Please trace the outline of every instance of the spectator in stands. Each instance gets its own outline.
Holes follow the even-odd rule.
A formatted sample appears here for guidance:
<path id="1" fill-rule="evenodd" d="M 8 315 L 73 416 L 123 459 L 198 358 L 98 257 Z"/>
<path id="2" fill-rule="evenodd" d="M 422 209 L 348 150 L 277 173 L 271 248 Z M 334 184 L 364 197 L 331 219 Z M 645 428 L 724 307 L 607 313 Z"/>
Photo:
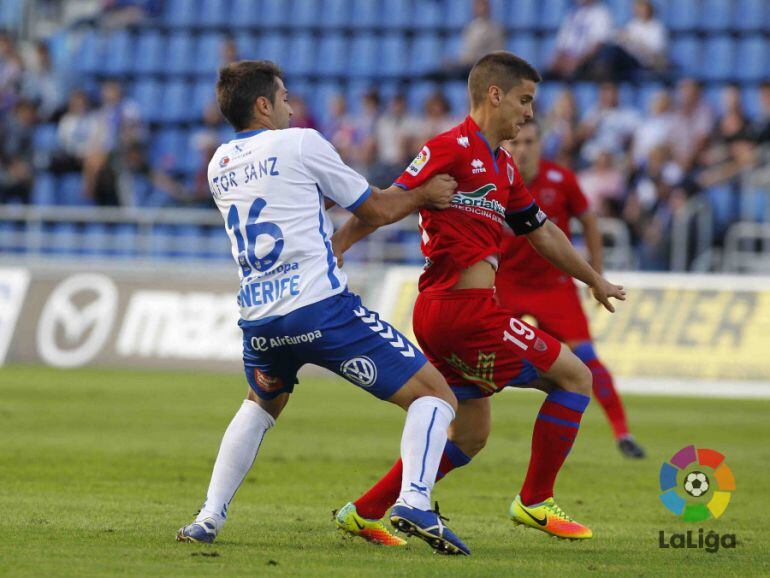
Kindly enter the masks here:
<path id="1" fill-rule="evenodd" d="M 64 84 L 54 69 L 47 43 L 38 40 L 34 47 L 34 58 L 23 73 L 21 93 L 23 97 L 36 103 L 38 117 L 41 122 L 46 122 L 55 119 L 61 113 Z"/>
<path id="2" fill-rule="evenodd" d="M 212 135 L 201 135 L 196 142 L 196 148 L 200 154 L 199 162 L 189 185 L 182 184 L 175 178 L 161 169 L 150 170 L 150 181 L 155 188 L 165 193 L 175 203 L 192 207 L 207 208 L 214 206 L 208 182 L 208 165 L 220 143 L 219 138 Z"/>
<path id="3" fill-rule="evenodd" d="M 649 113 L 639 125 L 634 134 L 632 148 L 632 158 L 634 167 L 642 166 L 653 149 L 671 141 L 673 135 L 674 119 L 672 98 L 667 90 L 659 90 L 650 101 Z"/>
<path id="4" fill-rule="evenodd" d="M 684 175 L 679 166 L 671 160 L 671 152 L 668 145 L 661 145 L 651 150 L 643 169 L 637 175 L 631 188 L 622 213 L 623 218 L 628 225 L 635 245 L 637 249 L 641 268 L 647 270 L 668 270 L 671 231 L 674 215 L 684 207 L 687 196 L 681 186 Z"/>
<path id="5" fill-rule="evenodd" d="M 405 95 L 399 93 L 394 96 L 387 111 L 377 119 L 374 130 L 377 160 L 376 164 L 372 167 L 370 180 L 380 186 L 393 181 L 400 173 L 412 155 L 415 140 L 418 134 L 419 120 L 409 114 Z"/>
<path id="6" fill-rule="evenodd" d="M 57 129 L 57 143 L 51 163 L 51 170 L 57 173 L 82 171 L 84 160 L 88 152 L 88 142 L 91 134 L 94 129 L 94 118 L 90 113 L 90 108 L 87 94 L 81 90 L 75 90 L 70 95 L 66 111 L 59 121 Z"/>
<path id="7" fill-rule="evenodd" d="M 581 154 L 586 161 L 592 162 L 600 151 L 610 151 L 619 156 L 628 149 L 633 135 L 642 122 L 641 116 L 635 108 L 620 105 L 618 87 L 614 82 L 603 82 L 600 87 L 597 106 L 584 117 L 579 130 L 579 139 L 584 143 L 581 150 Z"/>
<path id="8" fill-rule="evenodd" d="M 145 134 L 138 107 L 133 103 L 124 98 L 120 84 L 112 79 L 103 83 L 101 92 L 102 98 L 101 106 L 94 114 L 94 122 L 88 141 L 88 152 L 84 161 L 84 197 L 93 199 L 100 205 L 118 204 L 117 188 L 114 183 L 115 171 L 109 164 L 120 160 L 120 155 L 128 145 L 144 142 Z"/>
<path id="9" fill-rule="evenodd" d="M 711 109 L 702 97 L 700 82 L 692 78 L 687 78 L 680 81 L 677 87 L 677 103 L 674 115 L 673 134 L 677 136 L 672 142 L 675 159 L 686 172 L 692 170 L 696 161 L 706 145 L 714 125 L 714 116 Z"/>
<path id="10" fill-rule="evenodd" d="M 18 98 L 23 68 L 22 60 L 17 52 L 14 37 L 9 33 L 0 31 L 0 114 L 10 111 L 14 106 Z"/>
<path id="11" fill-rule="evenodd" d="M 764 146 L 770 143 L 770 82 L 766 81 L 760 85 L 759 89 L 760 116 L 756 124 L 755 131 L 757 135 L 757 142 Z"/>
<path id="12" fill-rule="evenodd" d="M 547 76 L 558 79 L 571 80 L 593 77 L 592 65 L 603 44 L 610 40 L 613 32 L 613 26 L 611 14 L 603 2 L 596 0 L 577 0 L 577 6 L 567 15 L 560 28 L 557 35 L 555 51 L 548 69 Z"/>
<path id="13" fill-rule="evenodd" d="M 347 105 L 347 100 L 343 94 L 336 94 L 330 99 L 328 116 L 322 127 L 322 132 L 326 137 L 335 147 L 344 161 L 349 164 L 355 162 L 355 138 L 356 128 L 354 119 L 348 114 Z"/>
<path id="14" fill-rule="evenodd" d="M 618 217 L 624 198 L 626 180 L 623 173 L 617 168 L 617 164 L 612 149 L 599 149 L 596 155 L 594 161 L 590 167 L 578 173 L 578 180 L 582 189 L 589 201 L 591 207 L 599 217 Z"/>
<path id="15" fill-rule="evenodd" d="M 218 106 L 215 102 L 210 102 L 204 109 L 201 124 L 193 132 L 191 136 L 191 144 L 193 149 L 200 150 L 204 150 L 209 142 L 220 142 L 224 122 Z"/>
<path id="16" fill-rule="evenodd" d="M 543 156 L 567 167 L 574 168 L 579 145 L 578 136 L 579 122 L 577 108 L 573 92 L 569 90 L 564 90 L 559 94 L 554 103 L 546 114 L 543 124 Z"/>
<path id="17" fill-rule="evenodd" d="M 106 27 L 124 27 L 138 24 L 151 17 L 158 16 L 162 11 L 164 0 L 102 0 L 101 10 L 99 16 L 99 23 Z"/>
<path id="18" fill-rule="evenodd" d="M 5 121 L 0 128 L 0 198 L 4 203 L 13 200 L 28 204 L 33 180 L 34 134 L 36 119 L 36 110 L 34 104 L 29 101 L 21 100 L 16 105 L 12 116 Z"/>
<path id="19" fill-rule="evenodd" d="M 708 146 L 701 155 L 699 161 L 702 166 L 709 167 L 728 161 L 731 156 L 731 143 L 738 141 L 753 141 L 753 130 L 749 120 L 744 111 L 741 99 L 741 91 L 737 85 L 728 85 L 723 89 L 722 98 L 722 113 L 716 123 L 710 137 Z"/>
<path id="20" fill-rule="evenodd" d="M 617 35 L 613 40 L 604 44 L 597 55 L 594 70 L 596 78 L 623 81 L 635 80 L 641 70 L 664 71 L 667 65 L 667 32 L 663 23 L 655 17 L 655 10 L 651 0 L 634 0 L 634 17 Z"/>
<path id="21" fill-rule="evenodd" d="M 291 126 L 298 128 L 308 128 L 315 129 L 317 128 L 317 124 L 304 99 L 298 95 L 294 94 L 289 97 L 289 103 L 293 111 L 293 114 L 291 118 Z"/>
<path id="22" fill-rule="evenodd" d="M 426 142 L 435 136 L 452 128 L 456 123 L 450 114 L 451 109 L 450 105 L 443 92 L 437 90 L 430 95 L 425 101 L 424 106 L 424 116 L 417 131 L 412 143 L 408 143 L 408 149 L 415 154 L 418 152 L 415 148 L 420 143 Z"/>
<path id="23" fill-rule="evenodd" d="M 380 116 L 380 108 L 381 102 L 379 94 L 376 90 L 370 90 L 363 94 L 361 103 L 362 109 L 361 113 L 356 117 L 355 122 L 356 126 L 355 135 L 356 164 L 363 172 L 367 172 L 369 168 L 375 162 L 377 153 L 377 147 L 375 135 L 377 122 Z"/>

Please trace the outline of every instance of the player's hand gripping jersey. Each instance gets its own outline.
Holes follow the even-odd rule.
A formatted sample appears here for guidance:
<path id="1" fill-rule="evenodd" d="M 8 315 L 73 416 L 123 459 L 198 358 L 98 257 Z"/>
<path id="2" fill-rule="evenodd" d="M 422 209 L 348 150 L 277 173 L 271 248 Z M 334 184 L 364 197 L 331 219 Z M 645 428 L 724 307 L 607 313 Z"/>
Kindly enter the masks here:
<path id="1" fill-rule="evenodd" d="M 223 215 L 234 258 L 239 266 L 241 287 L 238 300 L 243 321 L 255 321 L 285 315 L 298 308 L 320 301 L 345 290 L 347 285 L 346 274 L 337 267 L 331 248 L 332 225 L 325 213 L 323 196 L 352 211 L 367 199 L 371 191 L 366 180 L 343 163 L 330 143 L 314 130 L 293 128 L 278 130 L 245 132 L 217 149 L 208 167 L 209 184 L 216 203 Z"/>
<path id="2" fill-rule="evenodd" d="M 463 123 L 429 140 L 395 184 L 409 190 L 422 184 L 436 174 L 448 173 L 457 180 L 458 188 L 449 209 L 438 211 L 422 209 L 420 213 L 421 248 L 426 260 L 426 267 L 419 284 L 420 291 L 449 289 L 455 284 L 461 271 L 481 260 L 488 260 L 497 267 L 503 233 L 503 224 L 507 221 L 517 234 L 525 234 L 542 225 L 546 218 L 524 184 L 520 174 L 509 154 L 503 149 L 493 150 L 472 118 L 468 116 Z"/>
<path id="3" fill-rule="evenodd" d="M 570 219 L 582 215 L 588 208 L 588 203 L 578 184 L 576 177 L 572 172 L 552 162 L 541 160 L 536 178 L 529 184 L 529 189 L 539 205 L 548 215 L 551 220 L 571 239 L 570 226 Z M 574 285 L 572 278 L 538 254 L 526 239 L 510 235 L 504 235 L 502 257 L 497 277 L 498 284 L 533 289 L 553 288 L 566 285 Z"/>

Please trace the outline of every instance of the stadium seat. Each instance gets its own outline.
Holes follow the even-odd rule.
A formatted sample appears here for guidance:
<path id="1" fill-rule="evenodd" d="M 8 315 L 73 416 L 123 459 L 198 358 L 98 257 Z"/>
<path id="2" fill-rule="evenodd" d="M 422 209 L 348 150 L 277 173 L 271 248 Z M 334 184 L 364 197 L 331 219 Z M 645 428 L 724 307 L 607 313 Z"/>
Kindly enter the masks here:
<path id="1" fill-rule="evenodd" d="M 729 186 L 716 186 L 707 189 L 706 194 L 707 200 L 712 208 L 715 227 L 718 233 L 723 232 L 730 223 L 735 220 L 737 213 L 737 201 L 736 196 Z"/>
<path id="2" fill-rule="evenodd" d="M 510 36 L 507 43 L 507 49 L 511 52 L 536 66 L 539 61 L 538 50 L 538 45 L 537 38 L 533 35 L 521 32 Z"/>
<path id="3" fill-rule="evenodd" d="M 134 60 L 133 67 L 134 71 L 143 74 L 151 74 L 159 72 L 165 67 L 166 59 L 166 53 L 165 49 L 166 39 L 157 31 L 151 30 L 141 32 L 138 38 L 136 46 L 136 50 L 133 56 Z"/>
<path id="4" fill-rule="evenodd" d="M 445 88 L 445 94 L 450 103 L 453 115 L 458 118 L 461 118 L 468 114 L 469 109 L 467 85 L 466 82 L 458 81 L 460 82 L 450 82 Z"/>
<path id="5" fill-rule="evenodd" d="M 424 118 L 424 107 L 426 99 L 434 92 L 438 89 L 433 82 L 415 82 L 408 85 L 407 99 L 409 110 L 419 118 Z"/>
<path id="6" fill-rule="evenodd" d="M 718 32 L 729 31 L 733 20 L 733 14 L 735 11 L 735 0 L 702 0 L 702 5 L 700 6 L 698 28 L 705 30 L 711 33 Z"/>
<path id="7" fill-rule="evenodd" d="M 198 0 L 166 0 L 165 7 L 165 19 L 168 26 L 175 28 L 189 28 L 198 23 L 198 18 L 201 12 L 201 6 Z"/>
<path id="8" fill-rule="evenodd" d="M 740 199 L 740 218 L 742 221 L 765 222 L 770 222 L 770 200 L 768 191 L 760 189 L 749 189 L 742 192 Z"/>
<path id="9" fill-rule="evenodd" d="M 379 62 L 379 39 L 366 33 L 361 33 L 353 36 L 350 46 L 349 54 L 348 67 L 350 76 L 355 77 L 366 77 L 375 73 Z"/>
<path id="10" fill-rule="evenodd" d="M 258 3 L 253 0 L 232 0 L 230 4 L 230 19 L 233 26 L 249 28 L 259 26 L 262 20 L 262 15 Z"/>
<path id="11" fill-rule="evenodd" d="M 691 31 L 696 28 L 700 12 L 697 0 L 677 0 L 664 3 L 666 8 L 663 15 L 664 22 L 669 29 L 676 32 Z"/>
<path id="12" fill-rule="evenodd" d="M 437 69 L 442 61 L 443 54 L 441 41 L 438 35 L 432 34 L 426 32 L 416 36 L 412 42 L 408 59 L 404 59 L 404 64 L 410 74 L 415 74 L 420 75 Z"/>
<path id="13" fill-rule="evenodd" d="M 735 28 L 741 31 L 758 31 L 767 29 L 770 24 L 770 4 L 765 0 L 738 0 L 733 9 L 732 20 Z"/>
<path id="14" fill-rule="evenodd" d="M 77 230 L 74 224 L 70 223 L 55 223 L 44 227 L 45 234 L 44 237 L 44 252 L 55 254 L 71 254 L 75 253 L 78 247 L 78 237 Z"/>
<path id="15" fill-rule="evenodd" d="M 757 81 L 762 79 L 763 77 L 770 76 L 770 65 L 768 62 L 768 49 L 770 49 L 770 44 L 761 36 L 756 35 L 748 38 L 744 38 L 738 42 L 736 60 L 735 73 L 740 81 Z"/>
<path id="16" fill-rule="evenodd" d="M 318 24 L 325 29 L 338 29 L 346 26 L 350 23 L 351 3 L 361 3 L 354 0 L 323 0 L 322 8 L 319 17 Z"/>
<path id="17" fill-rule="evenodd" d="M 50 173 L 40 172 L 35 175 L 31 198 L 31 204 L 39 206 L 47 206 L 56 204 L 55 187 L 55 178 Z"/>
<path id="18" fill-rule="evenodd" d="M 418 4 L 414 4 L 412 9 L 413 17 L 407 22 L 402 23 L 406 26 L 412 26 L 418 29 L 418 34 L 426 33 L 423 31 L 433 31 L 438 32 L 441 28 L 444 22 L 444 13 L 447 11 L 452 11 L 454 7 L 451 2 L 439 2 L 425 1 Z M 390 16 L 390 9 L 386 12 Z"/>
<path id="19" fill-rule="evenodd" d="M 492 12 L 496 19 L 504 25 L 517 31 L 522 30 L 533 32 L 542 24 L 538 21 L 539 15 L 538 0 L 500 0 L 492 3 Z"/>
<path id="20" fill-rule="evenodd" d="M 464 0 L 450 0 L 446 5 L 441 7 L 442 11 L 446 11 L 444 18 L 444 25 L 447 27 L 457 31 L 461 30 L 472 18 L 471 3 Z M 498 21 L 502 21 L 502 18 L 497 18 Z M 440 5 L 442 3 L 435 3 Z"/>
<path id="21" fill-rule="evenodd" d="M 36 125 L 33 137 L 33 142 L 35 153 L 42 153 L 45 155 L 52 153 L 57 147 L 57 125 L 54 123 L 50 123 L 46 124 Z"/>
<path id="22" fill-rule="evenodd" d="M 542 120 L 558 96 L 564 88 L 564 85 L 557 82 L 547 81 L 541 83 L 537 89 L 535 100 L 535 106 L 536 116 Z"/>
<path id="23" fill-rule="evenodd" d="M 365 29 L 379 27 L 381 24 L 380 20 L 381 8 L 380 2 L 372 1 L 354 1 L 352 7 L 350 19 L 352 25 L 354 29 L 359 28 Z"/>
<path id="24" fill-rule="evenodd" d="M 85 206 L 93 204 L 90 199 L 86 199 L 83 194 L 83 181 L 80 173 L 70 173 L 65 175 L 58 179 L 56 187 L 57 204 L 72 206 Z"/>
<path id="25" fill-rule="evenodd" d="M 636 104 L 638 108 L 646 114 L 649 110 L 653 97 L 660 91 L 665 89 L 664 85 L 656 82 L 646 82 L 641 85 L 637 91 L 636 96 Z"/>
<path id="26" fill-rule="evenodd" d="M 196 43 L 195 56 L 195 72 L 199 74 L 215 74 L 219 67 L 222 61 L 221 51 L 224 40 L 224 36 L 217 33 L 208 33 L 199 37 Z"/>
<path id="27" fill-rule="evenodd" d="M 261 3 L 260 12 L 260 16 L 257 22 L 258 26 L 264 29 L 271 30 L 277 27 L 285 26 L 289 23 L 293 23 L 293 12 L 290 16 L 289 9 L 290 2 L 282 1 L 269 0 Z"/>
<path id="28" fill-rule="evenodd" d="M 81 74 L 94 74 L 99 70 L 103 61 L 103 47 L 102 38 L 95 30 L 87 30 L 80 40 L 74 63 L 76 71 Z"/>
<path id="29" fill-rule="evenodd" d="M 246 59 L 253 59 L 258 50 L 258 40 L 257 36 L 249 32 L 240 32 L 235 35 L 235 42 L 239 58 Z"/>
<path id="30" fill-rule="evenodd" d="M 197 20 L 200 25 L 207 27 L 220 27 L 224 26 L 231 27 L 232 25 L 241 26 L 242 24 L 232 19 L 232 4 L 231 0 L 203 0 L 201 6 L 200 14 Z"/>
<path id="31" fill-rule="evenodd" d="M 572 8 L 571 3 L 567 0 L 544 0 L 535 3 L 540 5 L 540 11 L 537 17 L 536 24 L 546 29 L 553 30 L 558 29 L 565 17 Z M 516 11 L 514 10 L 509 14 L 509 18 L 516 19 Z M 525 1 L 522 5 L 523 10 L 522 14 L 526 13 L 527 6 Z M 516 26 L 515 22 L 509 21 L 511 25 Z"/>
<path id="32" fill-rule="evenodd" d="M 408 51 L 408 43 L 404 34 L 391 33 L 383 37 L 381 44 L 381 56 L 379 60 L 379 66 L 375 68 L 374 73 L 383 76 L 399 76 L 412 73 L 411 66 L 407 59 Z"/>
<path id="33" fill-rule="evenodd" d="M 193 37 L 187 32 L 174 32 L 169 38 L 167 48 L 162 58 L 165 71 L 172 74 L 192 74 L 195 70 L 195 55 L 193 41 Z"/>
<path id="34" fill-rule="evenodd" d="M 206 107 L 210 104 L 216 101 L 215 87 L 211 82 L 199 80 L 192 90 L 192 110 L 195 115 L 194 119 L 200 119 Z"/>
<path id="35" fill-rule="evenodd" d="M 125 223 L 115 225 L 112 235 L 115 249 L 114 253 L 118 256 L 133 257 L 137 255 L 137 229 L 136 225 Z"/>
<path id="36" fill-rule="evenodd" d="M 322 38 L 318 47 L 318 62 L 315 68 L 318 73 L 322 75 L 333 76 L 347 74 L 348 68 L 348 46 L 346 38 L 340 34 L 326 34 Z"/>
<path id="37" fill-rule="evenodd" d="M 401 31 L 406 28 L 415 26 L 417 18 L 422 18 L 422 12 L 427 4 L 433 4 L 433 2 L 421 2 L 419 5 L 409 0 L 388 0 L 384 5 L 378 25 L 384 28 L 393 30 L 394 29 Z M 429 14 L 426 18 L 432 18 Z"/>
<path id="38" fill-rule="evenodd" d="M 200 115 L 200 111 L 193 108 L 190 100 L 191 87 L 186 81 L 180 80 L 171 80 L 164 85 L 161 103 L 161 121 L 170 123 L 185 122 L 197 119 Z"/>
<path id="39" fill-rule="evenodd" d="M 281 63 L 286 51 L 286 39 L 280 34 L 271 33 L 262 37 L 259 42 L 258 47 L 258 53 L 255 58 L 269 60 L 274 62 Z"/>
<path id="40" fill-rule="evenodd" d="M 707 80 L 716 81 L 725 81 L 735 74 L 734 44 L 731 38 L 727 36 L 719 36 L 708 38 L 705 42 L 705 47 L 702 52 L 703 53 L 699 72 L 699 76 Z"/>
<path id="41" fill-rule="evenodd" d="M 169 171 L 177 170 L 182 167 L 183 161 L 182 156 L 187 152 L 187 146 L 185 140 L 185 133 L 179 129 L 170 129 L 166 128 L 156 132 L 150 148 L 150 161 L 153 166 L 159 168 Z"/>
<path id="42" fill-rule="evenodd" d="M 677 37 L 671 44 L 670 55 L 673 62 L 680 70 L 690 73 L 700 70 L 700 48 L 698 40 L 693 36 Z"/>
<path id="43" fill-rule="evenodd" d="M 633 15 L 632 10 L 633 0 L 609 0 L 607 4 L 612 16 L 612 19 L 616 27 L 622 27 L 630 21 Z"/>
<path id="44" fill-rule="evenodd" d="M 130 34 L 124 30 L 119 30 L 108 33 L 105 40 L 106 47 L 105 54 L 105 61 L 103 67 L 103 71 L 108 74 L 114 76 L 119 76 L 128 72 L 132 69 L 133 59 L 132 48 L 134 42 Z"/>
<path id="45" fill-rule="evenodd" d="M 316 26 L 321 16 L 321 0 L 294 0 L 291 10 L 291 25 L 292 29 Z"/>
<path id="46" fill-rule="evenodd" d="M 547 35 L 540 39 L 538 47 L 538 59 L 533 64 L 541 70 L 545 70 L 553 59 L 555 48 L 555 35 Z"/>
<path id="47" fill-rule="evenodd" d="M 288 74 L 301 75 L 306 75 L 314 71 L 316 51 L 316 43 L 310 34 L 301 33 L 292 37 L 288 44 L 287 57 L 282 61 L 278 61 L 282 67 Z"/>
<path id="48" fill-rule="evenodd" d="M 133 98 L 139 107 L 143 118 L 149 122 L 155 122 L 161 119 L 162 113 L 160 106 L 162 88 L 161 83 L 155 80 L 145 78 L 138 81 L 134 86 L 133 91 Z"/>
<path id="49" fill-rule="evenodd" d="M 597 107 L 598 101 L 598 86 L 594 83 L 582 82 L 576 84 L 572 89 L 578 111 L 582 114 Z"/>

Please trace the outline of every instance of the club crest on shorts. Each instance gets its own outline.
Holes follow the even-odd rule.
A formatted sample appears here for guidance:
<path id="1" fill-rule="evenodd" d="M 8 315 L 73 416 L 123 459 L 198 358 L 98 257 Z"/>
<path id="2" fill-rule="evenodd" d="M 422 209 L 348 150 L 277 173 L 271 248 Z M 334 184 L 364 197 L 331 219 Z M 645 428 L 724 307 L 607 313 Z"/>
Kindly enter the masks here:
<path id="1" fill-rule="evenodd" d="M 354 383 L 363 387 L 368 387 L 374 384 L 377 378 L 377 370 L 376 366 L 372 360 L 365 356 L 361 356 L 350 359 L 342 363 L 341 368 L 342 375 Z"/>
<path id="2" fill-rule="evenodd" d="M 269 376 L 258 368 L 254 368 L 254 379 L 258 387 L 264 391 L 268 392 L 273 392 L 282 389 L 284 385 L 282 378 Z"/>

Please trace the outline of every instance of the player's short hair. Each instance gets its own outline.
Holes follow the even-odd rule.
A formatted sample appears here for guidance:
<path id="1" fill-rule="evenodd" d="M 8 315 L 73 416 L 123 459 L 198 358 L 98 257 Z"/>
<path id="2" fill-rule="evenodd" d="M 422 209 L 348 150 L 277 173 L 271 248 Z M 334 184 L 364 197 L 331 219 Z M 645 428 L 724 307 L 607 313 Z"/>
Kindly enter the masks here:
<path id="1" fill-rule="evenodd" d="M 496 51 L 488 54 L 478 60 L 471 70 L 468 79 L 468 87 L 471 105 L 475 106 L 483 102 L 489 86 L 494 85 L 498 86 L 506 93 L 524 80 L 529 80 L 538 83 L 543 79 L 535 68 L 525 60 L 507 51 Z"/>
<path id="2" fill-rule="evenodd" d="M 237 132 L 243 130 L 249 126 L 253 119 L 253 107 L 257 98 L 264 97 L 274 104 L 278 85 L 277 78 L 284 78 L 281 69 L 271 61 L 263 60 L 245 60 L 231 63 L 220 68 L 216 87 L 217 103 L 222 114 Z"/>

